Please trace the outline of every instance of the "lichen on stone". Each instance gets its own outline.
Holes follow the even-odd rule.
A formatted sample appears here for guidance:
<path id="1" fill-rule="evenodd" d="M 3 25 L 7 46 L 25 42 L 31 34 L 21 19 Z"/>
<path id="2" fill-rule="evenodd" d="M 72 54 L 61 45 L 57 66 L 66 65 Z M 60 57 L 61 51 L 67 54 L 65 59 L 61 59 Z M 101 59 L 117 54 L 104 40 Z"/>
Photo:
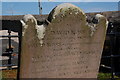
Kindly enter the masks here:
<path id="1" fill-rule="evenodd" d="M 70 15 L 74 13 L 75 14 L 77 14 L 82 13 L 84 16 L 85 13 L 78 7 L 69 3 L 64 3 L 62 4 L 61 4 L 57 6 L 53 9 L 49 15 L 48 20 L 48 21 L 52 22 L 56 17 L 56 16 L 60 16 L 61 14 L 61 17 L 64 17 L 66 13 L 69 13 Z"/>
<path id="2" fill-rule="evenodd" d="M 26 32 L 27 29 L 33 27 L 35 27 L 32 29 L 35 29 L 37 34 L 36 35 L 36 36 L 39 40 L 40 45 L 41 43 L 41 47 L 43 43 L 43 39 L 45 35 L 45 25 L 37 25 L 37 21 L 32 15 L 28 14 L 29 15 L 25 15 L 23 18 L 23 20 L 21 20 L 21 22 L 23 27 L 22 36 L 24 36 Z"/>
<path id="3" fill-rule="evenodd" d="M 86 23 L 86 24 L 90 29 L 90 36 L 92 37 L 95 33 L 96 29 L 99 24 L 102 24 L 100 23 L 104 20 L 102 19 L 106 20 L 106 28 L 106 30 L 108 25 L 107 24 L 108 23 L 106 19 L 103 15 L 99 14 L 96 14 L 92 21 L 92 23 Z"/>
<path id="4" fill-rule="evenodd" d="M 45 28 L 46 30 L 45 25 L 36 25 L 37 35 L 37 36 L 39 39 L 39 41 L 42 47 L 43 41 L 43 39 L 45 35 Z"/>

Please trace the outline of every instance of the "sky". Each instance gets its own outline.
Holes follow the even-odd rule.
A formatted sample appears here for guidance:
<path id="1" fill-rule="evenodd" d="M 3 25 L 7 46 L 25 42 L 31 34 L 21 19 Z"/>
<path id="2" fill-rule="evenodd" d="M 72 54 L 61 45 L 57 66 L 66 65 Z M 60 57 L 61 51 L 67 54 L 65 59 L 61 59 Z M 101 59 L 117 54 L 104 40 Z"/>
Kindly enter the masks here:
<path id="1" fill-rule="evenodd" d="M 0 1 L 5 2 L 37 2 L 38 1 L 47 2 L 51 1 L 56 2 L 119 2 L 120 0 L 0 0 Z"/>
<path id="2" fill-rule="evenodd" d="M 2 2 L 2 15 L 20 15 L 31 14 L 38 15 L 39 13 L 39 11 L 38 2 Z M 118 2 L 67 2 L 67 3 L 71 3 L 81 8 L 85 13 L 92 12 L 98 12 L 113 11 L 118 11 Z M 66 3 L 65 2 L 41 2 L 42 10 L 42 14 L 49 14 L 52 9 L 56 6 L 62 3 Z"/>

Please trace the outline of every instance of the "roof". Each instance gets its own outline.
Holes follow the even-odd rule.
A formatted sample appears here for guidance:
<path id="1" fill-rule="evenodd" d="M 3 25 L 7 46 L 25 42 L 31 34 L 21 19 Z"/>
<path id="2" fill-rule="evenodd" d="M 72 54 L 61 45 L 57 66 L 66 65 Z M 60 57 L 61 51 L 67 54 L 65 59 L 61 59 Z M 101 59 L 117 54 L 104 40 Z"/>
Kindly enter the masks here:
<path id="1" fill-rule="evenodd" d="M 10 21 L 17 20 L 21 20 L 22 19 L 24 15 L 14 15 L 12 16 L 0 16 L 0 20 L 12 20 Z M 42 21 L 46 19 L 48 16 L 49 15 L 33 15 L 38 21 Z"/>
<path id="2" fill-rule="evenodd" d="M 22 24 L 21 24 L 20 20 L 24 18 L 22 17 L 25 15 L 16 15 L 12 16 L 0 16 L 0 22 L 2 19 L 2 29 L 5 30 L 11 29 L 12 30 L 16 32 L 16 31 L 19 32 L 21 28 Z M 110 11 L 108 12 L 104 12 L 90 13 L 86 13 L 88 20 L 90 20 L 97 14 L 101 14 L 105 16 L 109 21 L 116 24 L 116 22 L 119 26 L 120 22 L 120 11 Z M 38 21 L 39 26 L 41 24 L 45 21 L 46 18 L 47 20 L 48 16 L 48 15 L 33 15 Z"/>
<path id="3" fill-rule="evenodd" d="M 108 21 L 113 22 L 115 22 L 116 21 L 120 23 L 120 11 L 107 11 L 109 12 L 104 12 L 92 13 L 87 13 L 88 18 L 90 15 L 90 17 L 95 15 L 96 14 L 101 14 L 105 16 L 108 20 Z"/>
<path id="4" fill-rule="evenodd" d="M 87 13 L 85 14 L 89 17 L 90 16 L 94 16 L 96 14 L 101 14 L 108 18 L 109 19 L 117 18 L 115 19 L 119 20 L 118 19 L 120 20 L 120 11 L 110 11 L 106 12 L 99 12 L 91 13 Z M 4 20 L 21 20 L 22 19 L 24 15 L 15 15 L 11 16 L 0 16 L 0 21 L 1 19 Z M 43 20 L 47 19 L 48 15 L 32 15 L 39 21 L 45 21 Z"/>

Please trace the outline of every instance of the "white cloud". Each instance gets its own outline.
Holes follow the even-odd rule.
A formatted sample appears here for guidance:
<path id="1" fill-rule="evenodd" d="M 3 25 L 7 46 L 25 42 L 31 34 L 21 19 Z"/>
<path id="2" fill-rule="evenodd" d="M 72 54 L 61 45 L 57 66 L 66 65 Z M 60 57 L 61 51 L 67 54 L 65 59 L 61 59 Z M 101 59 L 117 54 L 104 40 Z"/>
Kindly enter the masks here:
<path id="1" fill-rule="evenodd" d="M 50 2 L 48 1 L 57 2 L 119 2 L 119 0 L 41 0 L 43 2 Z M 2 2 L 38 2 L 39 0 L 2 0 Z"/>
<path id="2" fill-rule="evenodd" d="M 87 12 L 103 12 L 107 10 L 103 8 L 90 8 L 84 11 Z"/>
<path id="3" fill-rule="evenodd" d="M 50 1 L 55 1 L 53 0 L 47 0 Z"/>

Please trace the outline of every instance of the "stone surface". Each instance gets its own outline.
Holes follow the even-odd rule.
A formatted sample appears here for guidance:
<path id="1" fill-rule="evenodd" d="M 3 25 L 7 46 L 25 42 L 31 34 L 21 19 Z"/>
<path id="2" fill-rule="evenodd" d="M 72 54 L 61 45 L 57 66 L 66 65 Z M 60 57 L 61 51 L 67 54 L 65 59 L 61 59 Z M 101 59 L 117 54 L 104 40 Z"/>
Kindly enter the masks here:
<path id="1" fill-rule="evenodd" d="M 68 4 L 62 4 L 53 9 L 50 14 L 48 18 L 49 19 L 45 21 L 48 22 L 43 24 L 44 25 L 37 25 L 37 22 L 35 18 L 31 15 L 27 15 L 25 16 L 23 21 L 21 21 L 24 27 L 22 39 L 22 48 L 20 66 L 20 78 L 96 78 L 98 73 L 101 56 L 104 43 L 107 26 L 107 21 L 105 17 L 101 15 L 100 14 L 96 15 L 95 20 L 99 21 L 98 22 L 97 24 L 90 24 L 86 22 L 86 16 L 82 10 L 75 6 L 67 3 Z"/>

